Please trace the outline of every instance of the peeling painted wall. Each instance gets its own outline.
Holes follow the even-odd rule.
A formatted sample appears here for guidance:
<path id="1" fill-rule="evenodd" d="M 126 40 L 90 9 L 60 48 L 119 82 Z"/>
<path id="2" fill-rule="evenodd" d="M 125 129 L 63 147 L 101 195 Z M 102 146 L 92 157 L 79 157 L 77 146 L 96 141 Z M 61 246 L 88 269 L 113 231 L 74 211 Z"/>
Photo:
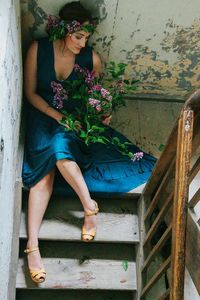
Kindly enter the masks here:
<path id="1" fill-rule="evenodd" d="M 164 95 L 173 99 L 179 97 L 183 100 L 184 95 L 191 89 L 198 86 L 198 55 L 197 51 L 198 21 L 197 17 L 198 5 L 197 0 L 184 1 L 177 0 L 175 4 L 170 0 L 161 2 L 154 0 L 147 1 L 119 0 L 82 0 L 83 5 L 94 13 L 100 20 L 97 32 L 91 38 L 89 42 L 100 55 L 102 60 L 105 64 L 111 60 L 127 63 L 127 77 L 140 79 L 139 87 L 136 93 L 142 95 L 152 95 L 152 101 L 144 102 L 135 99 L 127 100 L 127 107 L 113 115 L 112 126 L 123 133 L 144 150 L 159 157 L 168 136 L 180 111 L 182 104 L 164 103 L 154 101 L 154 95 Z M 57 15 L 61 6 L 70 1 L 62 0 L 55 1 L 51 0 L 21 0 L 22 30 L 22 44 L 25 52 L 31 40 L 45 35 L 45 22 L 48 14 Z M 193 43 L 184 47 L 184 39 L 189 39 L 190 35 L 193 35 Z M 193 74 L 189 72 L 191 59 L 194 70 Z M 182 4 L 183 10 L 179 11 Z M 185 75 L 187 72 L 187 81 Z"/>
<path id="2" fill-rule="evenodd" d="M 194 89 L 199 87 L 199 74 L 200 68 L 199 63 L 200 11 L 199 0 L 178 0 L 174 1 L 170 0 L 142 0 L 138 1 L 130 0 L 82 0 L 81 2 L 97 16 L 99 17 L 101 22 L 98 28 L 98 32 L 92 37 L 91 42 L 99 53 L 102 59 L 105 63 L 111 60 L 122 61 L 128 64 L 127 75 L 139 79 L 141 82 L 137 93 L 145 93 L 162 94 L 174 96 L 182 96 Z M 47 14 L 57 14 L 60 7 L 68 1 L 58 0 L 59 1 L 47 0 L 21 0 L 22 16 L 22 33 L 24 43 L 27 44 L 29 40 L 38 36 L 44 35 L 44 25 Z"/>
<path id="3" fill-rule="evenodd" d="M 9 289 L 11 256 L 11 247 L 13 232 L 14 214 L 16 202 L 15 185 L 16 179 L 20 177 L 21 169 L 21 153 L 22 153 L 19 143 L 19 132 L 21 109 L 22 72 L 21 67 L 20 22 L 20 10 L 19 1 L 14 2 L 10 0 L 0 2 L 0 81 L 1 100 L 0 101 L 0 229 L 0 287 L 0 300 L 10 299 L 8 295 Z"/>

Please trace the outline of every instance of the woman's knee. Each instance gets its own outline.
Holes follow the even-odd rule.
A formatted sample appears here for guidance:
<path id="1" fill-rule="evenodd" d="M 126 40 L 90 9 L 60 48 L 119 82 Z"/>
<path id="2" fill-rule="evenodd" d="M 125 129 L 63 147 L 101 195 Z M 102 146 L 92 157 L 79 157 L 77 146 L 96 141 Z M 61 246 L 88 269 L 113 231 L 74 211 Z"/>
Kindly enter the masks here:
<path id="1" fill-rule="evenodd" d="M 56 166 L 58 167 L 59 170 L 59 167 L 68 166 L 72 165 L 75 166 L 76 164 L 76 162 L 72 160 L 66 159 L 62 159 L 60 160 L 59 160 L 56 162 Z"/>
<path id="2" fill-rule="evenodd" d="M 54 171 L 52 171 L 44 177 L 33 187 L 32 188 L 32 189 L 40 191 L 52 191 L 54 178 Z"/>

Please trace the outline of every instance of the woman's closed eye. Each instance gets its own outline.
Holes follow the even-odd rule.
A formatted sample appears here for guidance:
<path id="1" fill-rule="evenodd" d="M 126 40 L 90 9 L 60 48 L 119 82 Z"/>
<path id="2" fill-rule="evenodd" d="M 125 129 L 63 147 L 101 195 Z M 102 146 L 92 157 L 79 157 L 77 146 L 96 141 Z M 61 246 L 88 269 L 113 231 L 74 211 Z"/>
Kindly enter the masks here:
<path id="1" fill-rule="evenodd" d="M 89 36 L 87 37 L 82 36 L 84 35 L 75 35 L 75 38 L 78 40 L 85 39 L 87 42 L 89 38 Z"/>

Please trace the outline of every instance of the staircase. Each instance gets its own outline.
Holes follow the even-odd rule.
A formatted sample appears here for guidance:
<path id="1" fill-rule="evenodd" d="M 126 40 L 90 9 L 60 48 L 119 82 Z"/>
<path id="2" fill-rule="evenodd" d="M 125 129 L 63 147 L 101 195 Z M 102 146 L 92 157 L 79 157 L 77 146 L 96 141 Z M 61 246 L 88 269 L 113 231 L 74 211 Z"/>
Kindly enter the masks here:
<path id="1" fill-rule="evenodd" d="M 52 300 L 69 299 L 84 300 L 94 298 L 98 300 L 144 300 L 162 300 L 166 299 L 175 300 L 191 300 L 187 297 L 191 292 L 184 294 L 184 282 L 185 264 L 188 269 L 196 290 L 200 294 L 200 226 L 200 190 L 198 185 L 192 196 L 188 197 L 189 186 L 195 180 L 200 168 L 200 89 L 188 99 L 172 132 L 165 148 L 152 173 L 151 177 L 144 190 L 137 194 L 129 193 L 120 197 L 95 198 L 99 204 L 100 210 L 98 217 L 98 230 L 96 238 L 93 243 L 85 243 L 80 240 L 83 213 L 82 208 L 78 199 L 66 197 L 64 198 L 52 197 L 40 231 L 40 248 L 47 273 L 47 280 L 39 286 L 34 284 L 28 276 L 26 262 L 23 253 L 27 236 L 26 231 L 27 191 L 23 192 L 20 235 L 20 245 L 18 269 L 16 287 L 16 299 L 43 300 Z M 190 169 L 190 162 L 195 156 L 194 164 Z M 164 282 L 161 287 L 160 283 Z"/>
<path id="2" fill-rule="evenodd" d="M 16 284 L 16 300 L 24 299 L 42 299 L 71 299 L 81 300 L 93 298 L 100 300 L 122 299 L 126 300 L 135 299 L 137 289 L 136 262 L 136 247 L 139 242 L 139 235 L 137 211 L 137 204 L 140 194 L 127 194 L 121 197 L 99 198 L 95 198 L 99 204 L 100 212 L 98 215 L 98 229 L 96 239 L 91 243 L 85 243 L 81 241 L 81 228 L 83 221 L 83 214 L 81 204 L 77 198 L 70 198 L 52 197 L 46 212 L 39 236 L 40 242 L 40 248 L 47 274 L 45 283 L 38 285 L 34 284 L 30 279 L 27 270 L 26 258 L 23 253 L 26 243 L 27 234 L 26 230 L 27 202 L 28 193 L 24 190 L 23 194 L 20 233 L 20 246 L 17 279 Z"/>

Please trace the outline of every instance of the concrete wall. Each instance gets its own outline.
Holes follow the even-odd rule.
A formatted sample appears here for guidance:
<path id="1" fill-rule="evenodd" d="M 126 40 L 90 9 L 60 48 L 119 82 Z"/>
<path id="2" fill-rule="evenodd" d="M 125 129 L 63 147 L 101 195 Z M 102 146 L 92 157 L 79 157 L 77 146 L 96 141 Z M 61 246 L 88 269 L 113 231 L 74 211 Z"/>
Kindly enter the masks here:
<path id="1" fill-rule="evenodd" d="M 22 79 L 21 61 L 20 32 L 20 12 L 19 1 L 14 1 L 8 0 L 6 1 L 0 1 L 0 81 L 0 89 L 1 93 L 0 102 L 0 183 L 0 299 L 11 299 L 8 293 L 9 285 L 11 281 L 9 277 L 12 266 L 11 260 L 12 256 L 11 250 L 14 222 L 14 213 L 17 205 L 16 192 L 16 180 L 20 177 L 21 171 L 21 153 L 22 153 L 19 143 L 19 132 L 20 122 Z M 16 244 L 14 249 L 18 249 Z"/>

